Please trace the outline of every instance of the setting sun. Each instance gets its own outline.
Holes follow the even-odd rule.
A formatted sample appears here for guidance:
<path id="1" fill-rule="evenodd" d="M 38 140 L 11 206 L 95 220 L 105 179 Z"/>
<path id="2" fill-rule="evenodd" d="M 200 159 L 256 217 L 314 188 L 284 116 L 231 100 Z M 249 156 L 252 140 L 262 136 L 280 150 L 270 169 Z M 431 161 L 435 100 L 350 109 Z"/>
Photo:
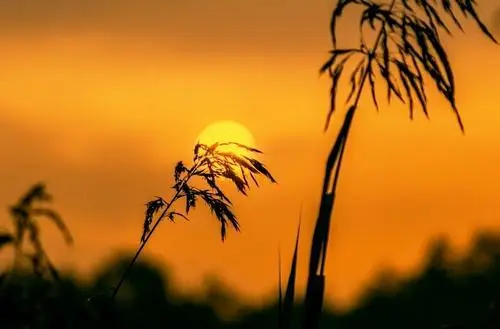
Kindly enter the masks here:
<path id="1" fill-rule="evenodd" d="M 0 72 L 0 160 L 0 208 L 0 328 L 133 329 L 137 328 L 279 329 L 378 329 L 500 329 L 500 86 L 500 0 L 365 0 L 117 1 L 113 0 L 17 1 L 0 0 Z"/>
<path id="2" fill-rule="evenodd" d="M 230 142 L 238 143 L 250 147 L 255 147 L 255 140 L 251 132 L 243 125 L 234 121 L 227 120 L 223 121 L 219 121 L 211 124 L 204 129 L 197 138 L 197 142 L 202 144 L 211 145 L 217 142 L 221 143 Z M 220 148 L 226 151 L 242 155 L 247 155 L 245 150 L 236 146 L 228 145 Z"/>

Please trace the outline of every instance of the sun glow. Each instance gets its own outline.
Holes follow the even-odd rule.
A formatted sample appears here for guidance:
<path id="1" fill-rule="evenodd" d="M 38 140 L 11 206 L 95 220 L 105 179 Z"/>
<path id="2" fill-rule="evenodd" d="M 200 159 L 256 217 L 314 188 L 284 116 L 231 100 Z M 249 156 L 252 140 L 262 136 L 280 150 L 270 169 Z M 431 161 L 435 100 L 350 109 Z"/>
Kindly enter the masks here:
<path id="1" fill-rule="evenodd" d="M 234 142 L 250 147 L 255 147 L 255 139 L 249 130 L 243 125 L 234 121 L 224 120 L 226 121 L 219 121 L 209 125 L 201 132 L 196 142 L 207 145 L 212 145 L 217 142 L 219 143 Z M 249 151 L 247 151 L 242 148 L 232 145 L 222 146 L 221 145 L 220 150 L 234 153 L 238 155 L 249 155 Z"/>

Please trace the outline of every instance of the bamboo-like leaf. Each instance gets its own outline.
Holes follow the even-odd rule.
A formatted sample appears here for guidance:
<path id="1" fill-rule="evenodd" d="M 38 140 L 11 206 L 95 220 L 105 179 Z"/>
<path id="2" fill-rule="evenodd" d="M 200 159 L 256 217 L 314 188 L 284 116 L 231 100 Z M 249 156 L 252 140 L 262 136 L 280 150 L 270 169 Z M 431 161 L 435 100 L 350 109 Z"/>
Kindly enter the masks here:
<path id="1" fill-rule="evenodd" d="M 331 34 L 333 47 L 336 48 L 336 26 L 338 18 L 340 18 L 342 14 L 344 9 L 349 5 L 352 4 L 357 4 L 366 3 L 369 1 L 359 0 L 339 0 L 334 10 L 333 11 L 331 16 L 330 27 Z"/>
<path id="2" fill-rule="evenodd" d="M 335 113 L 335 104 L 337 92 L 337 87 L 345 65 L 348 60 L 349 60 L 350 56 L 347 56 L 340 61 L 336 66 L 333 71 L 330 65 L 328 68 L 332 82 L 330 94 L 331 105 L 327 117 L 324 130 L 326 131 L 331 120 L 331 116 Z"/>
<path id="3" fill-rule="evenodd" d="M 402 62 L 396 59 L 392 61 L 397 67 L 400 73 L 401 79 L 403 83 L 406 83 L 405 89 L 407 89 L 406 93 L 408 98 L 412 101 L 412 94 L 416 95 L 419 102 L 426 117 L 428 117 L 428 114 L 426 102 L 426 98 L 422 91 L 424 87 L 419 85 L 419 77 L 410 70 L 407 62 L 404 56 L 402 56 Z M 413 102 L 410 106 L 410 118 L 413 118 Z"/>
<path id="4" fill-rule="evenodd" d="M 331 104 L 327 117 L 324 130 L 328 130 L 328 126 L 331 117 L 335 111 L 336 106 L 335 105 L 336 96 L 338 83 L 342 73 L 343 67 L 344 66 L 337 66 L 334 71 L 333 70 L 330 74 L 332 78 L 332 81 L 330 95 Z"/>
<path id="5" fill-rule="evenodd" d="M 264 164 L 255 159 L 252 159 L 245 156 L 245 157 L 254 167 L 257 171 L 266 177 L 273 183 L 277 183 L 277 182 L 271 174 L 264 165 Z"/>
<path id="6" fill-rule="evenodd" d="M 404 89 L 408 100 L 409 100 L 409 105 L 410 117 L 413 117 L 414 105 L 414 103 L 411 91 L 409 82 L 408 81 L 408 77 L 404 74 L 402 70 L 399 70 L 400 79 L 402 83 Z"/>
<path id="7" fill-rule="evenodd" d="M 259 184 L 253 172 L 250 172 L 249 174 L 252 179 L 256 185 L 257 186 L 259 187 Z"/>
<path id="8" fill-rule="evenodd" d="M 350 78 L 351 89 L 347 97 L 346 102 L 347 103 L 351 100 L 360 84 L 360 80 L 361 80 L 365 73 L 365 61 L 363 58 L 358 64 L 353 71 Z"/>
<path id="9" fill-rule="evenodd" d="M 346 62 L 345 61 L 349 59 L 349 57 L 358 52 L 360 52 L 360 50 L 350 48 L 352 49 L 335 49 L 331 51 L 330 52 L 331 56 L 330 57 L 323 65 L 319 70 L 320 74 L 322 74 L 326 72 L 331 67 L 336 64 L 335 63 L 337 58 L 342 56 L 343 55 L 347 55 L 347 57 L 343 59 L 344 64 Z"/>
<path id="10" fill-rule="evenodd" d="M 378 112 L 379 108 L 379 107 L 376 94 L 375 77 L 374 73 L 372 69 L 372 65 L 371 61 L 369 61 L 367 71 L 368 69 L 368 76 L 370 87 L 371 92 L 372 100 Z"/>
<path id="11" fill-rule="evenodd" d="M 391 75 L 390 68 L 389 63 L 390 65 L 390 60 L 388 44 L 388 37 L 387 33 L 385 29 L 381 29 L 381 45 L 382 49 L 381 49 L 383 57 L 383 66 L 380 66 L 382 75 L 386 80 L 389 86 L 387 90 L 387 99 L 390 104 L 391 96 L 391 92 L 395 89 L 392 82 L 390 77 Z"/>
<path id="12" fill-rule="evenodd" d="M 446 99 L 456 116 L 461 130 L 463 131 L 463 125 L 455 102 L 455 84 L 452 67 L 441 41 L 440 32 L 451 35 L 451 31 L 443 17 L 448 15 L 457 27 L 464 30 L 457 13 L 463 14 L 465 18 L 475 21 L 482 33 L 497 44 L 497 41 L 477 14 L 477 3 L 473 0 L 434 0 L 430 1 L 418 0 L 402 0 L 396 5 L 398 1 L 394 0 L 391 5 L 369 0 L 340 0 L 332 11 L 331 22 L 331 31 L 333 47 L 332 56 L 321 68 L 322 72 L 330 70 L 332 83 L 330 109 L 327 116 L 327 128 L 335 109 L 338 85 L 344 62 L 336 60 L 339 54 L 361 53 L 368 62 L 361 70 L 357 66 L 354 70 L 366 71 L 366 74 L 351 74 L 351 87 L 347 99 L 347 103 L 358 98 L 353 96 L 362 92 L 358 87 L 364 85 L 364 79 L 368 80 L 374 105 L 378 109 L 378 105 L 374 90 L 376 80 L 373 63 L 377 63 L 380 75 L 386 83 L 387 100 L 390 104 L 392 94 L 396 95 L 403 103 L 408 103 L 411 118 L 415 101 L 409 99 L 408 91 L 412 98 L 416 97 L 424 114 L 428 117 L 426 92 L 423 81 L 423 72 L 430 77 L 438 90 Z M 361 7 L 360 24 L 361 41 L 357 52 L 353 49 L 339 51 L 336 41 L 336 31 L 338 20 L 346 9 L 352 6 Z M 363 26 L 368 25 L 372 30 L 378 30 L 379 36 L 373 48 L 369 49 L 365 42 Z M 402 70 L 400 64 L 395 64 L 392 49 L 396 49 L 401 57 L 399 62 L 407 64 L 407 70 Z M 396 80 L 397 79 L 404 91 L 403 96 Z M 414 63 L 410 68 L 409 63 Z M 394 75 L 393 69 L 397 69 Z"/>
<path id="13" fill-rule="evenodd" d="M 427 1 L 420 1 L 420 3 L 426 14 L 430 24 L 435 32 L 438 33 L 439 29 L 443 29 L 448 35 L 451 35 L 451 32 L 448 27 L 435 8 L 432 4 Z"/>
<path id="14" fill-rule="evenodd" d="M 477 4 L 475 0 L 456 0 L 457 4 L 459 4 L 460 7 L 463 13 L 467 16 L 467 13 L 471 15 L 483 34 L 484 34 L 491 40 L 496 43 L 498 43 L 498 42 L 480 18 L 475 8 L 476 4 Z"/>
<path id="15" fill-rule="evenodd" d="M 456 26 L 462 31 L 464 31 L 462 26 L 459 20 L 455 14 L 452 8 L 451 1 L 449 0 L 441 0 L 442 6 L 444 10 L 453 20 Z"/>
<path id="16" fill-rule="evenodd" d="M 406 103 L 400 91 L 400 90 L 394 81 L 394 78 L 389 69 L 386 68 L 384 63 L 380 61 L 377 58 L 376 62 L 378 65 L 380 73 L 384 80 L 387 85 L 387 99 L 388 103 L 390 103 L 392 94 L 394 93 L 401 102 Z"/>
<path id="17" fill-rule="evenodd" d="M 226 146 L 236 146 L 243 149 L 251 152 L 256 153 L 262 154 L 263 153 L 262 151 L 257 149 L 240 143 L 234 142 L 222 142 L 224 143 L 219 143 L 220 148 L 221 147 Z M 235 156 L 237 155 L 233 154 L 231 155 L 237 157 Z M 221 153 L 220 151 L 217 152 Z"/>
<path id="18" fill-rule="evenodd" d="M 361 15 L 360 24 L 361 26 L 368 22 L 370 26 L 374 31 L 375 28 L 375 20 L 379 20 L 379 16 L 381 8 L 381 4 L 372 3 L 368 3 L 366 7 L 366 8 Z"/>

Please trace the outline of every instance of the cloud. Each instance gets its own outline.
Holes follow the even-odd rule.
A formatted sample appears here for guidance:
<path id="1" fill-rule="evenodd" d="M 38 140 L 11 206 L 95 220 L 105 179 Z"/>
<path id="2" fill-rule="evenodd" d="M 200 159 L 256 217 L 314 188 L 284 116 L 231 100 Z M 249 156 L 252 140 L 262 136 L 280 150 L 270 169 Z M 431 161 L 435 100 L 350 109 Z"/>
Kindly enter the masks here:
<path id="1" fill-rule="evenodd" d="M 8 0 L 0 0 L 0 35 L 32 35 L 47 34 L 58 35 L 83 33 L 99 37 L 106 35 L 118 36 L 132 42 L 137 38 L 148 39 L 150 43 L 169 48 L 183 48 L 200 53 L 215 52 L 248 52 L 255 51 L 268 53 L 275 51 L 286 52 L 292 55 L 297 53 L 326 51 L 330 45 L 328 29 L 331 9 L 336 2 L 331 0 L 218 0 L 214 1 L 198 0 L 54 0 L 47 1 L 33 0 L 14 1 Z M 484 0 L 481 4 L 481 11 L 489 10 L 488 6 L 492 6 L 495 2 Z M 347 27 L 342 33 L 348 33 Z"/>
<path id="2" fill-rule="evenodd" d="M 159 38 L 159 42 L 164 41 L 190 44 L 201 52 L 219 47 L 237 47 L 250 48 L 258 46 L 277 47 L 295 47 L 296 51 L 303 50 L 322 39 L 327 46 L 328 40 L 327 27 L 329 16 L 330 3 L 324 0 L 296 1 L 277 0 L 273 1 L 256 0 L 250 1 L 219 0 L 215 1 L 197 0 L 144 0 L 140 1 L 124 0 L 60 0 L 44 1 L 34 0 L 18 1 L 0 0 L 0 33 L 10 34 L 23 33 L 27 34 L 54 33 L 109 33 L 121 35 Z"/>
<path id="3" fill-rule="evenodd" d="M 41 126 L 30 125 L 0 118 L 0 140 L 10 142 L 3 143 L 0 155 L 2 166 L 0 177 L 2 184 L 0 191 L 0 204 L 10 204 L 32 184 L 40 180 L 46 182 L 50 191 L 55 194 L 59 204 L 78 217 L 94 216 L 98 218 L 118 218 L 137 209 L 142 212 L 142 201 L 161 189 L 157 181 L 167 179 L 171 171 L 164 168 L 164 159 L 154 161 L 154 153 L 142 136 L 115 135 L 87 136 L 86 144 L 76 144 L 74 136 Z"/>

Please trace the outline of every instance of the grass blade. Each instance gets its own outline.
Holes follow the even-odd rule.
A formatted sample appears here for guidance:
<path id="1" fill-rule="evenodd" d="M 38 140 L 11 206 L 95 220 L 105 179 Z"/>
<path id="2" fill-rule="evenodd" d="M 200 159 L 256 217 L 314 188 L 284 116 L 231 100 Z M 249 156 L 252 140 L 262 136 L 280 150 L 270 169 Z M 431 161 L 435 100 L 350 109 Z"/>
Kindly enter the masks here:
<path id="1" fill-rule="evenodd" d="M 301 217 L 299 217 L 299 223 L 297 232 L 294 252 L 292 260 L 291 267 L 286 290 L 283 302 L 282 309 L 282 320 L 280 329 L 290 329 L 291 327 L 293 307 L 294 302 L 295 290 L 296 274 L 298 255 L 298 247 L 300 231 Z"/>

